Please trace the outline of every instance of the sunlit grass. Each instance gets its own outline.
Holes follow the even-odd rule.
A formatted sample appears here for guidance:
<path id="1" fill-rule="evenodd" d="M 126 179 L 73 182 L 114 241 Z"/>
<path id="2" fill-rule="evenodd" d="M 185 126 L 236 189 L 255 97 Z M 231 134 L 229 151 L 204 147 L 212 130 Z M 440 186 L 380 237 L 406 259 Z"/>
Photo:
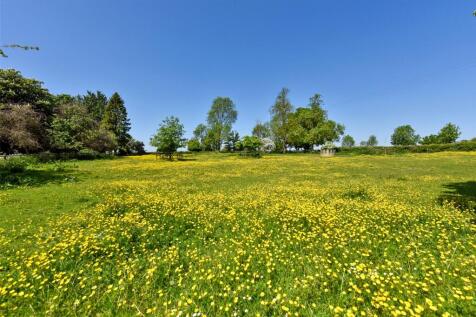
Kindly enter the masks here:
<path id="1" fill-rule="evenodd" d="M 476 157 L 475 153 L 455 154 L 440 153 L 386 157 L 342 157 L 323 159 L 315 155 L 273 155 L 258 159 L 244 159 L 228 155 L 199 155 L 188 161 L 171 162 L 156 160 L 154 156 L 132 157 L 113 160 L 74 163 L 68 174 L 74 181 L 0 191 L 0 315 L 89 315 L 226 316 L 314 316 L 341 315 L 354 316 L 454 315 L 467 316 L 476 314 L 476 230 L 471 221 L 475 214 L 438 202 L 446 184 L 476 181 Z"/>

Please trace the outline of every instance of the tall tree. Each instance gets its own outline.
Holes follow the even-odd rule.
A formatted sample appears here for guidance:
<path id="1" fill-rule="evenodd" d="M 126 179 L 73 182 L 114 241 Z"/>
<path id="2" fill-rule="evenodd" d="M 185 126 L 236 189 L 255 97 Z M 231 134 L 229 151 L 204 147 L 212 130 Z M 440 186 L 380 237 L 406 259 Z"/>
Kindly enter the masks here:
<path id="1" fill-rule="evenodd" d="M 391 144 L 394 145 L 414 145 L 418 143 L 420 139 L 419 135 L 416 134 L 414 129 L 409 125 L 404 125 L 397 127 L 391 137 Z"/>
<path id="2" fill-rule="evenodd" d="M 295 112 L 290 115 L 289 126 L 290 124 L 290 135 L 289 140 L 291 145 L 295 147 L 296 149 L 311 150 L 316 146 L 322 145 L 328 142 L 334 142 L 339 140 L 344 131 L 344 126 L 328 119 L 327 113 L 321 106 L 323 102 L 320 94 L 315 94 L 310 100 L 308 107 L 298 107 Z"/>
<path id="3" fill-rule="evenodd" d="M 237 113 L 235 105 L 231 99 L 227 97 L 217 97 L 213 102 L 212 106 L 208 113 L 207 122 L 209 126 L 209 130 L 211 131 L 210 136 L 212 139 L 212 150 L 220 150 L 223 143 L 229 132 L 231 131 L 233 123 L 235 123 L 237 118 Z"/>
<path id="4" fill-rule="evenodd" d="M 177 117 L 172 116 L 166 118 L 160 125 L 155 135 L 151 137 L 150 144 L 157 148 L 157 152 L 160 152 L 170 159 L 172 159 L 173 155 L 177 150 L 179 148 L 185 145 L 185 140 L 183 136 L 185 132 L 184 130 L 184 126 L 182 125 Z"/>
<path id="5" fill-rule="evenodd" d="M 111 97 L 105 109 L 104 114 L 102 121 L 102 126 L 106 129 L 114 133 L 117 139 L 119 153 L 123 153 L 127 152 L 127 144 L 131 137 L 128 133 L 130 129 L 130 123 L 129 119 L 127 115 L 127 111 L 123 101 L 119 94 L 116 91 Z"/>
<path id="6" fill-rule="evenodd" d="M 82 96 L 81 99 L 82 102 L 85 106 L 88 111 L 93 117 L 96 121 L 100 122 L 103 118 L 105 110 L 107 106 L 108 102 L 106 95 L 100 91 L 93 92 L 87 91 L 86 95 Z"/>
<path id="7" fill-rule="evenodd" d="M 289 89 L 283 87 L 276 99 L 275 104 L 272 106 L 270 111 L 271 115 L 271 127 L 275 140 L 276 144 L 280 146 L 283 152 L 286 152 L 289 142 L 290 133 L 291 131 L 289 123 L 290 116 L 293 110 L 293 107 L 288 98 Z"/>
<path id="8" fill-rule="evenodd" d="M 205 150 L 205 145 L 207 134 L 208 127 L 204 124 L 200 124 L 193 130 L 194 139 L 198 142 L 201 149 L 201 150 Z"/>
<path id="9" fill-rule="evenodd" d="M 269 123 L 268 122 L 262 123 L 258 121 L 254 127 L 252 131 L 252 136 L 255 136 L 261 139 L 268 138 L 272 137 L 271 136 L 271 128 Z"/>

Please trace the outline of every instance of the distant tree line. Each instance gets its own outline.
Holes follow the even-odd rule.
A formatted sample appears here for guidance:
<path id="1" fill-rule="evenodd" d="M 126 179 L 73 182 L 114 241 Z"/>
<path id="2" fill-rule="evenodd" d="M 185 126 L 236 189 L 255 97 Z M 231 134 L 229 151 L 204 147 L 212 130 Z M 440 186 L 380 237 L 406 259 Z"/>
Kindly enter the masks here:
<path id="1" fill-rule="evenodd" d="M 344 126 L 329 119 L 327 113 L 322 107 L 323 103 L 321 95 L 316 94 L 310 98 L 308 106 L 294 108 L 288 97 L 289 92 L 288 88 L 282 88 L 270 110 L 270 120 L 266 122 L 257 122 L 250 135 L 242 137 L 233 129 L 233 125 L 236 121 L 238 114 L 234 102 L 228 97 L 218 97 L 214 99 L 207 115 L 206 123 L 199 124 L 193 131 L 193 137 L 187 141 L 183 138 L 184 130 L 177 117 L 168 117 L 161 124 L 157 132 L 151 139 L 150 144 L 157 148 L 157 152 L 166 153 L 169 158 L 178 148 L 186 145 L 189 151 L 220 151 L 254 153 L 258 151 L 276 151 L 285 152 L 289 150 L 310 151 L 325 143 L 338 141 L 344 132 Z"/>
<path id="2" fill-rule="evenodd" d="M 417 134 L 414 128 L 410 125 L 402 125 L 396 128 L 391 136 L 391 145 L 396 146 L 430 145 L 452 144 L 456 142 L 461 134 L 459 127 L 452 123 L 449 123 L 442 127 L 437 134 L 433 134 L 423 137 Z M 353 137 L 349 135 L 345 135 L 342 140 L 342 148 L 350 148 L 355 146 L 355 141 Z M 365 146 L 374 147 L 379 144 L 375 135 L 371 135 L 367 141 L 361 141 L 359 146 Z M 475 141 L 476 139 L 470 140 Z"/>
<path id="3" fill-rule="evenodd" d="M 23 77 L 20 72 L 12 69 L 0 69 L 0 152 L 5 154 L 20 153 L 36 153 L 46 151 L 54 153 L 77 153 L 81 152 L 127 154 L 144 152 L 144 144 L 134 139 L 129 133 L 130 123 L 124 102 L 117 92 L 109 98 L 100 91 L 92 92 L 88 91 L 85 95 L 72 96 L 67 94 L 54 95 L 43 87 L 43 83 L 37 80 Z"/>

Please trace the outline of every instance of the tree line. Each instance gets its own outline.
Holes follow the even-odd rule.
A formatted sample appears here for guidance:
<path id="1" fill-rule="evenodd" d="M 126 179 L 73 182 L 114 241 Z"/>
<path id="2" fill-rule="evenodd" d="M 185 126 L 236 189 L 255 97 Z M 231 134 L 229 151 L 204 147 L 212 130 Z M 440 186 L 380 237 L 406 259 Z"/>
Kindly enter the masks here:
<path id="1" fill-rule="evenodd" d="M 250 134 L 241 138 L 238 132 L 232 129 L 237 119 L 238 113 L 234 102 L 228 97 L 218 97 L 213 100 L 211 107 L 207 114 L 206 122 L 198 125 L 193 131 L 193 137 L 188 141 L 183 138 L 184 128 L 177 117 L 168 117 L 161 124 L 157 132 L 151 139 L 150 144 L 162 153 L 170 153 L 176 151 L 179 147 L 187 146 L 189 151 L 244 151 L 251 152 L 259 150 L 285 152 L 291 149 L 309 151 L 325 143 L 338 141 L 344 132 L 344 126 L 328 118 L 327 111 L 323 109 L 323 101 L 320 94 L 316 94 L 309 99 L 308 105 L 295 108 L 289 100 L 289 92 L 288 88 L 282 88 L 270 110 L 270 120 L 265 122 L 257 122 Z"/>
<path id="2" fill-rule="evenodd" d="M 120 95 L 115 91 L 109 98 L 100 91 L 92 92 L 88 91 L 85 95 L 72 96 L 67 94 L 51 94 L 39 80 L 24 77 L 19 71 L 12 69 L 0 69 L 0 152 L 5 154 L 20 153 L 34 153 L 48 151 L 55 153 L 78 153 L 82 152 L 97 153 L 112 153 L 121 155 L 144 152 L 144 144 L 130 136 L 130 122 L 124 102 Z"/>

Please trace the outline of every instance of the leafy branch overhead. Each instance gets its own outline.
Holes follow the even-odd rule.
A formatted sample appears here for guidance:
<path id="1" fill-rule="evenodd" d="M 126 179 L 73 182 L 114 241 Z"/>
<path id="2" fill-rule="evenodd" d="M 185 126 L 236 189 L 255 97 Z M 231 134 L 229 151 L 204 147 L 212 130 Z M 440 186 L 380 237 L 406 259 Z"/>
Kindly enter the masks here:
<path id="1" fill-rule="evenodd" d="M 0 56 L 5 58 L 9 56 L 4 52 L 3 48 L 10 48 L 28 50 L 34 50 L 38 51 L 39 49 L 39 47 L 35 46 L 28 46 L 15 44 L 12 44 L 8 45 L 4 45 L 0 46 Z"/>

